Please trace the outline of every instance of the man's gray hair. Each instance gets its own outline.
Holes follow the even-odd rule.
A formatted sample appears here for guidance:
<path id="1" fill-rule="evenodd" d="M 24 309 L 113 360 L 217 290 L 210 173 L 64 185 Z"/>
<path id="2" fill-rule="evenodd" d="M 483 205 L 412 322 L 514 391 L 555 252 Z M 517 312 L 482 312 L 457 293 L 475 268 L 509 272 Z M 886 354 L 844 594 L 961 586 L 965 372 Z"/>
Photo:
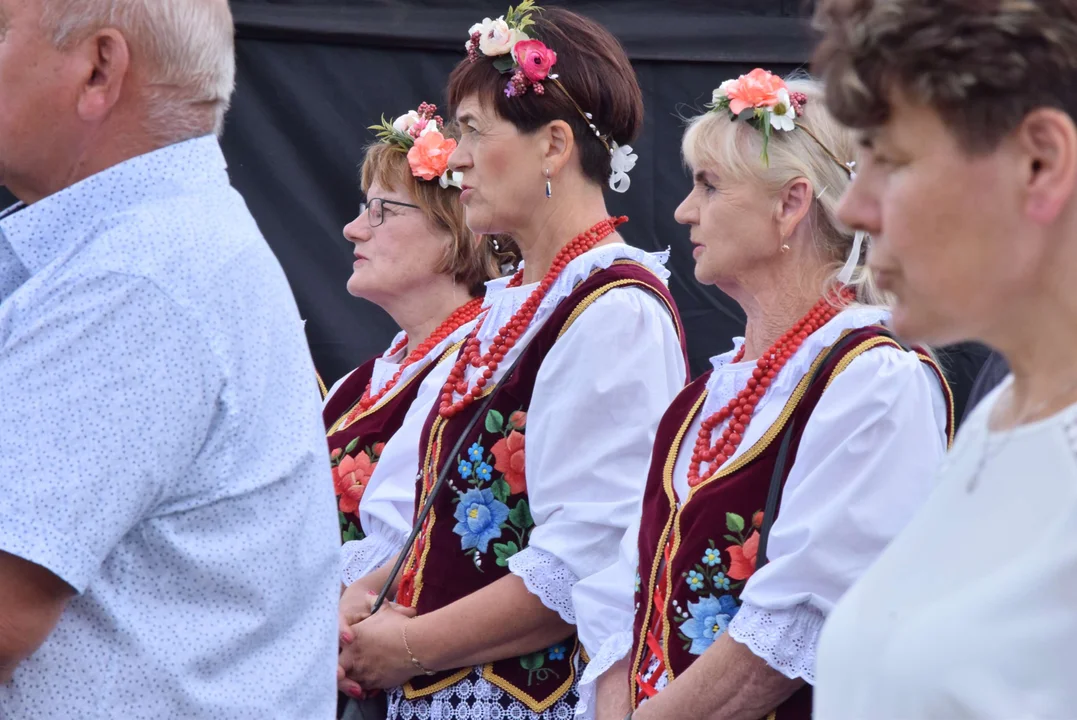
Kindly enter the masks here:
<path id="1" fill-rule="evenodd" d="M 221 133 L 235 83 L 234 25 L 227 0 L 43 0 L 42 19 L 46 33 L 51 35 L 56 46 L 62 49 L 69 47 L 103 28 L 112 27 L 123 33 L 131 49 L 132 64 L 137 64 L 148 80 L 149 133 L 165 142 L 176 142 L 212 132 Z"/>

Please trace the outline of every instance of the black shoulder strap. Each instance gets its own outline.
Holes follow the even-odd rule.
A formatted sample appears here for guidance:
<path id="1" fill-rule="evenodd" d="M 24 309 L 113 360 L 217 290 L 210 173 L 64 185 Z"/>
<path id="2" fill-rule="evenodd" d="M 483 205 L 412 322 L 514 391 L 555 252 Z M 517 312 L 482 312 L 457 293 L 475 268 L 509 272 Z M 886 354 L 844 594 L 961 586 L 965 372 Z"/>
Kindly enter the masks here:
<path id="1" fill-rule="evenodd" d="M 794 414 L 789 420 L 785 428 L 771 477 L 763 519 L 760 530 L 760 538 L 757 556 L 757 570 L 765 565 L 768 561 L 766 553 L 769 536 L 776 514 L 785 475 L 791 441 L 795 431 L 797 414 Z M 810 387 L 820 376 L 831 360 L 839 357 L 854 345 L 862 341 L 854 331 L 844 336 L 831 347 L 813 372 L 806 387 Z M 890 333 L 880 330 L 880 335 L 895 341 L 904 348 Z"/>

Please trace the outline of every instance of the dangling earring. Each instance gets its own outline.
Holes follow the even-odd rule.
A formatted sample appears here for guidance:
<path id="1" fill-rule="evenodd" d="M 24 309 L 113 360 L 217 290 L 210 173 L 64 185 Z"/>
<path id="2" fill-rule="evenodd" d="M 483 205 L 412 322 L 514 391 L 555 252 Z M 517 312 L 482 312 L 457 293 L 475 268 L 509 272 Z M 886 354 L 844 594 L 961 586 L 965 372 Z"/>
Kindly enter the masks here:
<path id="1" fill-rule="evenodd" d="M 788 252 L 790 250 L 790 246 L 787 244 L 783 244 L 781 247 L 781 251 L 783 254 Z"/>
<path id="2" fill-rule="evenodd" d="M 546 169 L 545 174 L 546 176 L 545 193 L 546 198 L 549 199 L 552 197 L 552 186 L 549 169 Z"/>

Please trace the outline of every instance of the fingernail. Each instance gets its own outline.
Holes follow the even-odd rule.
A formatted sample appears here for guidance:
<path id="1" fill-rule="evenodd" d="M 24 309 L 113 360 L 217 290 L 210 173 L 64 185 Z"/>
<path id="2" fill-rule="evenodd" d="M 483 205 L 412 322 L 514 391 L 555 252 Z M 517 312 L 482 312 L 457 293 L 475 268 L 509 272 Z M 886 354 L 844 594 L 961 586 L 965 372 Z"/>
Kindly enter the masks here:
<path id="1" fill-rule="evenodd" d="M 346 632 L 342 632 L 340 635 L 340 641 L 344 644 L 349 644 L 353 642 L 354 638 L 350 633 Z"/>
<path id="2" fill-rule="evenodd" d="M 347 692 L 348 695 L 355 699 L 363 699 L 363 694 L 361 689 L 350 688 Z"/>
<path id="3" fill-rule="evenodd" d="M 378 593 L 375 591 L 371 590 L 366 593 L 370 596 L 377 597 Z"/>

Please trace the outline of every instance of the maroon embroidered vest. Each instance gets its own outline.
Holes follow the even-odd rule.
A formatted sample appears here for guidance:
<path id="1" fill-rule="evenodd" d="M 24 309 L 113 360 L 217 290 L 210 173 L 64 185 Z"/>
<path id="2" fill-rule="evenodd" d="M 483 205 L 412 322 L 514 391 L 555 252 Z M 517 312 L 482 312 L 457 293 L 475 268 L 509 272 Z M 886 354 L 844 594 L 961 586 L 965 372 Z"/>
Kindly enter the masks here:
<path id="1" fill-rule="evenodd" d="M 492 389 L 493 397 L 488 410 L 465 439 L 458 456 L 442 456 L 455 446 L 471 417 L 463 412 L 446 421 L 433 410 L 422 435 L 422 478 L 417 485 L 418 507 L 422 507 L 438 473 L 448 463 L 452 469 L 403 567 L 397 600 L 425 614 L 446 606 L 508 575 L 508 558 L 527 547 L 534 522 L 530 513 L 524 463 L 528 412 L 537 375 L 549 350 L 580 314 L 602 294 L 618 287 L 641 287 L 664 301 L 683 341 L 678 313 L 667 288 L 651 271 L 632 261 L 619 261 L 581 282 L 556 308 L 523 351 L 512 375 Z M 547 650 L 491 663 L 483 667 L 483 677 L 537 713 L 543 712 L 568 695 L 574 686 L 579 645 L 575 634 Z M 471 667 L 414 678 L 403 686 L 406 698 L 413 699 L 450 687 L 469 675 Z M 480 628 L 461 628 L 460 632 L 474 632 Z"/>
<path id="2" fill-rule="evenodd" d="M 644 500 L 640 534 L 631 689 L 635 703 L 654 692 L 653 683 L 664 670 L 669 682 L 682 673 L 725 631 L 738 610 L 740 593 L 756 568 L 760 526 L 783 432 L 789 422 L 794 422 L 783 484 L 795 459 L 803 428 L 830 381 L 862 353 L 879 346 L 901 347 L 875 326 L 849 331 L 847 350 L 829 358 L 825 349 L 796 388 L 779 417 L 757 443 L 691 491 L 679 508 L 672 477 L 679 451 L 691 452 L 693 439 L 685 436 L 704 403 L 709 372 L 688 385 L 676 398 L 659 424 Z M 789 720 L 811 717 L 811 685 L 805 685 L 768 717 Z M 923 353 L 920 357 L 938 376 L 949 404 L 947 433 L 952 429 L 953 405 L 950 390 L 937 365 Z"/>
<path id="3" fill-rule="evenodd" d="M 420 385 L 436 364 L 449 355 L 455 355 L 460 346 L 454 345 L 405 382 L 390 390 L 382 400 L 349 423 L 344 422 L 360 400 L 371 377 L 376 359 L 364 363 L 346 378 L 323 409 L 323 418 L 326 428 L 343 542 L 362 539 L 364 535 L 359 516 L 359 507 L 368 482 L 377 464 L 384 445 L 401 426 L 408 410 L 416 398 Z"/>

